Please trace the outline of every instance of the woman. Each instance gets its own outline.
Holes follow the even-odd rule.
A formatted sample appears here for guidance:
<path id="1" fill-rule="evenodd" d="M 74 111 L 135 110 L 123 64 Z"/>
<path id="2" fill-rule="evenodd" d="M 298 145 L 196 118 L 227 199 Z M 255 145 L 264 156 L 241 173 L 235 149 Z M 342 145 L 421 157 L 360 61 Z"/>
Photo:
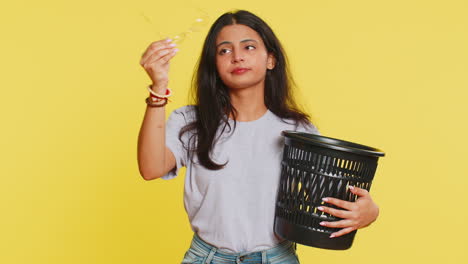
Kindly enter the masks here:
<path id="1" fill-rule="evenodd" d="M 143 55 L 140 62 L 154 83 L 149 87 L 150 95 L 146 101 L 148 105 L 140 132 L 138 146 L 138 158 L 140 173 L 147 180 L 160 178 L 170 179 L 176 176 L 179 169 L 183 166 L 187 167 L 184 190 L 184 204 L 195 236 L 181 263 L 299 263 L 295 244 L 276 235 L 273 228 L 276 194 L 280 173 L 280 166 L 283 144 L 281 130 L 293 130 L 319 134 L 318 130 L 309 120 L 309 116 L 298 109 L 292 97 L 291 80 L 287 65 L 287 60 L 280 43 L 271 29 L 262 19 L 247 11 L 242 10 L 223 14 L 213 23 L 204 43 L 194 80 L 195 104 L 175 109 L 165 123 L 165 105 L 170 94 L 168 87 L 169 62 L 178 51 L 169 39 L 152 42 Z M 351 191 L 361 197 L 355 203 L 329 198 L 328 202 L 345 210 L 323 207 L 323 211 L 344 219 L 336 222 L 324 222 L 323 226 L 341 228 L 331 236 L 337 237 L 371 224 L 378 217 L 378 208 L 366 190 L 355 187 Z"/>

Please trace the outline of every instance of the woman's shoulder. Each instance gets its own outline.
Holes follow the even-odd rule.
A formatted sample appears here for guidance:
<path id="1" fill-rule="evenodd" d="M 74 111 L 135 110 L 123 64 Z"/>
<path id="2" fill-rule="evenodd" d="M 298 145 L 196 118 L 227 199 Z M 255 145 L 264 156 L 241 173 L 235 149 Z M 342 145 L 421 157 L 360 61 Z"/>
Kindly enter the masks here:
<path id="1" fill-rule="evenodd" d="M 187 113 L 191 113 L 195 111 L 196 107 L 195 105 L 186 105 L 179 107 L 173 110 L 173 112 L 178 113 L 182 113 L 186 114 Z"/>
<path id="2" fill-rule="evenodd" d="M 281 125 L 284 129 L 296 131 L 316 134 L 320 134 L 317 127 L 314 123 L 309 120 L 305 120 L 301 122 L 301 121 L 290 118 L 281 118 L 277 115 L 273 114 L 277 122 L 281 123 L 283 125 Z"/>
<path id="3" fill-rule="evenodd" d="M 195 113 L 196 107 L 195 105 L 186 105 L 177 108 L 172 111 L 170 115 L 171 116 L 175 118 L 178 118 L 183 119 L 187 122 L 193 121 L 194 120 L 196 116 L 196 111 Z"/>
<path id="4" fill-rule="evenodd" d="M 296 126 L 296 131 L 300 132 L 304 132 L 309 133 L 320 135 L 320 133 L 316 125 L 309 121 L 305 123 L 298 123 Z"/>

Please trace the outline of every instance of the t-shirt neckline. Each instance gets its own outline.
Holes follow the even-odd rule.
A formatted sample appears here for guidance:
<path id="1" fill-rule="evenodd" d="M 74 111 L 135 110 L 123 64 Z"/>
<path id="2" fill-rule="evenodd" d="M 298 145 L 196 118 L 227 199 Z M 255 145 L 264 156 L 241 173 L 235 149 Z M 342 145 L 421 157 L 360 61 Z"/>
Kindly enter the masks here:
<path id="1" fill-rule="evenodd" d="M 236 120 L 236 123 L 239 124 L 245 124 L 245 125 L 257 123 L 267 118 L 270 114 L 271 113 L 269 109 L 267 109 L 267 110 L 262 116 L 255 120 L 247 121 L 240 121 Z M 229 122 L 234 122 L 234 120 L 229 118 Z"/>

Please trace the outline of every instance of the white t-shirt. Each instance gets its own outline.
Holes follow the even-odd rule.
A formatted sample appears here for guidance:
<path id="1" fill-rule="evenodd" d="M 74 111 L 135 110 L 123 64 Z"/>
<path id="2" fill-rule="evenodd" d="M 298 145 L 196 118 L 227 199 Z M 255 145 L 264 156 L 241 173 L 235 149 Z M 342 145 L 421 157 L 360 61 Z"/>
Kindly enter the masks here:
<path id="1" fill-rule="evenodd" d="M 202 165 L 192 163 L 178 138 L 180 129 L 195 118 L 194 107 L 189 105 L 178 108 L 171 113 L 166 123 L 166 144 L 176 158 L 176 168 L 161 178 L 167 180 L 176 177 L 180 168 L 186 166 L 186 172 L 184 190 L 184 205 L 193 231 L 197 233 L 203 240 L 225 251 L 232 253 L 238 253 L 258 251 L 271 248 L 284 240 L 274 233 L 274 219 L 276 198 L 279 181 L 284 141 L 284 137 L 280 134 L 284 130 L 291 130 L 319 134 L 317 129 L 313 124 L 308 127 L 294 125 L 294 121 L 289 120 L 287 124 L 269 110 L 263 116 L 256 120 L 247 122 L 238 122 L 234 131 L 227 129 L 214 147 L 211 157 L 214 162 L 222 164 L 228 160 L 227 166 L 220 170 L 207 170 Z M 190 132 L 181 137 L 186 145 Z M 234 120 L 229 120 L 233 129 Z M 198 163 L 196 156 L 193 160 Z"/>

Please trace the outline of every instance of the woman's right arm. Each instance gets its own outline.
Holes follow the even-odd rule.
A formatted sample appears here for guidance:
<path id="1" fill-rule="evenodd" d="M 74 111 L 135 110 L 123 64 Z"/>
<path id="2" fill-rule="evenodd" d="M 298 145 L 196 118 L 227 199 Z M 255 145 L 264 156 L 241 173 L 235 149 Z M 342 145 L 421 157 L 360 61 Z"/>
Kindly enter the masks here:
<path id="1" fill-rule="evenodd" d="M 175 158 L 172 152 L 166 147 L 165 134 L 165 107 L 151 107 L 147 106 L 143 122 L 140 131 L 138 139 L 138 165 L 141 176 L 146 180 L 151 180 L 159 178 L 166 174 L 176 166 Z"/>
<path id="2" fill-rule="evenodd" d="M 147 105 L 145 114 L 139 134 L 138 139 L 138 145 L 137 156 L 140 174 L 146 180 L 151 180 L 159 178 L 163 176 L 173 169 L 176 165 L 176 161 L 172 152 L 166 147 L 165 126 L 165 106 L 161 107 L 151 107 Z M 145 70 L 153 81 L 152 89 L 159 94 L 165 94 L 168 82 L 169 60 L 176 55 L 177 50 L 171 43 L 166 40 L 162 40 L 151 43 L 143 55 L 140 64 Z"/>

